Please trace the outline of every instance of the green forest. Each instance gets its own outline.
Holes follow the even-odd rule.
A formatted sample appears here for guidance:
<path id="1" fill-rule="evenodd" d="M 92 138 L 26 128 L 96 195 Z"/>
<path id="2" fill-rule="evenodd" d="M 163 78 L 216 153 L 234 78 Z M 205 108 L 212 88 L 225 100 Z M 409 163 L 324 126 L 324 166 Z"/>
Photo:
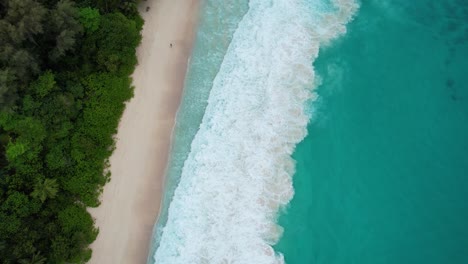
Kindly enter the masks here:
<path id="1" fill-rule="evenodd" d="M 97 207 L 104 184 L 111 179 L 108 170 L 108 159 L 114 148 L 114 136 L 126 102 L 133 94 L 130 76 L 137 62 L 136 48 L 141 39 L 140 33 L 143 22 L 137 11 L 137 0 L 0 0 L 0 262 L 5 264 L 14 263 L 85 263 L 91 256 L 90 244 L 99 234 L 86 207 Z"/>

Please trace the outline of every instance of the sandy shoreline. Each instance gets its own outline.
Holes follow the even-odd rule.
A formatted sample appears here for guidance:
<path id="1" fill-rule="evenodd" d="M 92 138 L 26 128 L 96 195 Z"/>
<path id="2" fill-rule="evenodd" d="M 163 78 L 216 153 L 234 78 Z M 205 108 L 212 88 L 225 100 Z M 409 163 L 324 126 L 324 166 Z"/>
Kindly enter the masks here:
<path id="1" fill-rule="evenodd" d="M 120 122 L 117 137 L 116 148 L 110 159 L 111 180 L 105 187 L 101 199 L 102 203 L 99 207 L 89 209 L 95 220 L 100 232 L 96 240 L 91 246 L 93 253 L 90 263 L 100 264 L 115 263 L 135 264 L 146 263 L 153 228 L 158 214 L 162 192 L 164 172 L 167 163 L 171 137 L 177 110 L 180 102 L 188 60 L 190 56 L 195 33 L 199 4 L 199 0 L 152 0 L 142 2 L 140 9 L 145 22 L 142 42 L 137 51 L 139 64 L 133 75 L 133 83 L 135 87 L 135 96 L 128 104 Z M 147 6 L 151 7 L 149 11 L 145 11 Z"/>

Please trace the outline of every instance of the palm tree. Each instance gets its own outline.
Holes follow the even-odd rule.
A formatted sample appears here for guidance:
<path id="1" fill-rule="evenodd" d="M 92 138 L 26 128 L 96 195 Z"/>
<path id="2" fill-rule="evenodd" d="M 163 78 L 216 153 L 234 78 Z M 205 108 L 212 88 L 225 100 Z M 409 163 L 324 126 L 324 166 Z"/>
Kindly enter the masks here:
<path id="1" fill-rule="evenodd" d="M 41 255 L 40 251 L 35 253 L 34 253 L 30 259 L 22 259 L 18 262 L 21 264 L 44 264 L 46 262 L 46 258 L 42 256 Z"/>
<path id="2" fill-rule="evenodd" d="M 1 242 L 0 240 L 0 252 L 4 250 L 4 248 L 5 250 L 7 245 L 6 242 L 2 240 Z"/>
<path id="3" fill-rule="evenodd" d="M 53 198 L 57 195 L 59 185 L 58 184 L 55 179 L 46 179 L 42 181 L 39 181 L 35 184 L 33 192 L 30 195 L 34 198 L 40 199 L 42 203 L 43 202 L 48 198 Z"/>

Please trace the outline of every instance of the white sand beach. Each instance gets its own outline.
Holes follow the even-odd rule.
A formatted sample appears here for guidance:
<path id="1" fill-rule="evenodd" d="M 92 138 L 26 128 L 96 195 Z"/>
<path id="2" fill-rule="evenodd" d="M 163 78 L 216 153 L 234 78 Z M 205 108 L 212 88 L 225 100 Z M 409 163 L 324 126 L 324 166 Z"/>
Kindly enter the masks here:
<path id="1" fill-rule="evenodd" d="M 96 240 L 91 246 L 93 253 L 90 263 L 99 264 L 115 264 L 119 263 L 132 264 L 146 263 L 153 227 L 158 215 L 163 187 L 163 178 L 170 148 L 171 136 L 183 88 L 187 65 L 191 52 L 198 17 L 199 0 L 150 0 L 142 2 L 140 9 L 145 22 L 142 42 L 137 51 L 139 64 L 133 75 L 135 90 L 134 98 L 128 103 L 119 125 L 115 150 L 110 159 L 111 180 L 105 187 L 101 199 L 102 203 L 99 207 L 89 209 L 100 231 Z"/>

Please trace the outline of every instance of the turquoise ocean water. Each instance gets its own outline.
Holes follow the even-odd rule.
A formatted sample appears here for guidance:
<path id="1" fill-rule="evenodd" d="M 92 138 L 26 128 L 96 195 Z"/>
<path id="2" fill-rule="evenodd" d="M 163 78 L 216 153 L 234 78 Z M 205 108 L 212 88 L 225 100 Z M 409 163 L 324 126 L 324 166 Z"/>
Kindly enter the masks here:
<path id="1" fill-rule="evenodd" d="M 326 264 L 343 263 L 375 264 L 380 263 L 449 263 L 456 264 L 468 263 L 468 22 L 468 1 L 449 1 L 363 0 L 354 21 L 349 24 L 347 34 L 322 50 L 314 65 L 324 83 L 318 88 L 319 100 L 315 105 L 317 112 L 308 128 L 308 137 L 298 145 L 294 157 L 297 161 L 297 171 L 294 177 L 295 197 L 279 221 L 285 229 L 283 237 L 276 249 L 284 253 L 286 262 L 291 264 L 308 263 Z"/>
<path id="2" fill-rule="evenodd" d="M 468 4 L 463 1 L 436 1 L 370 0 L 358 2 L 347 0 L 252 0 L 233 1 L 205 0 L 202 6 L 197 37 L 187 76 L 183 100 L 178 115 L 161 216 L 157 224 L 148 263 L 397 263 L 468 263 L 468 232 L 464 224 L 468 222 L 468 71 Z"/>

